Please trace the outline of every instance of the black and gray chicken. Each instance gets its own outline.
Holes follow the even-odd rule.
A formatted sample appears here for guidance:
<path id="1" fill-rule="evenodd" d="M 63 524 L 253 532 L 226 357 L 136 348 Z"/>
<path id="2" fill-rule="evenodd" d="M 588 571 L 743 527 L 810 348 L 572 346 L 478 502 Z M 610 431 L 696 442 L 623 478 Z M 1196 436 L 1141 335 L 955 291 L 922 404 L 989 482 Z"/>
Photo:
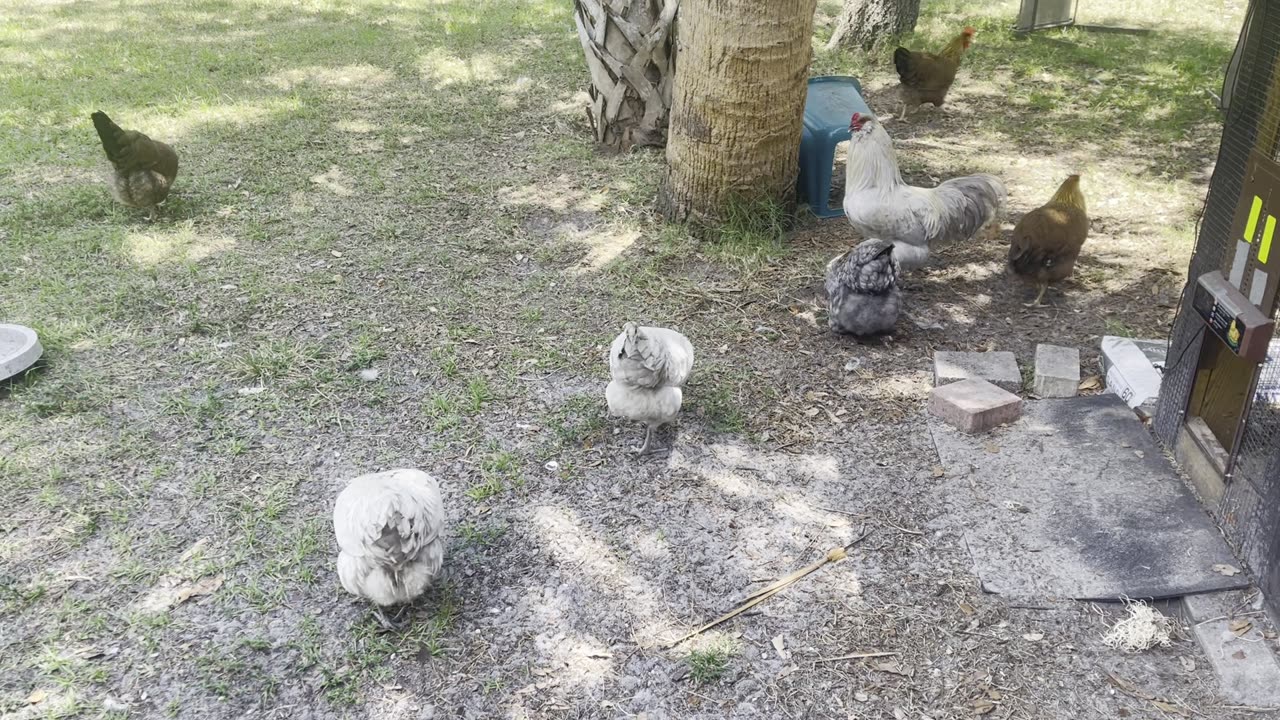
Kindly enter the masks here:
<path id="1" fill-rule="evenodd" d="M 895 326 L 902 308 L 901 292 L 898 286 L 900 267 L 894 256 L 894 244 L 887 240 L 869 239 L 830 261 L 827 266 L 825 284 L 828 295 L 828 326 L 835 332 L 859 336 L 867 336 L 891 331 Z"/>

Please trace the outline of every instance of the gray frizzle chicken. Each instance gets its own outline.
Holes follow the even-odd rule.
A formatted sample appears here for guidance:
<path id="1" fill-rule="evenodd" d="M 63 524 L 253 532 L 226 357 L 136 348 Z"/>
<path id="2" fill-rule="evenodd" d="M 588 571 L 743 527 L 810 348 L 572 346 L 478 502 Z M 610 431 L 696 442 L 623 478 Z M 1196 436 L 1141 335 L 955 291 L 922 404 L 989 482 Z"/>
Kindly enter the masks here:
<path id="1" fill-rule="evenodd" d="M 654 429 L 675 420 L 682 406 L 683 388 L 690 375 L 694 359 L 694 350 L 688 338 L 678 332 L 665 328 L 640 326 L 628 321 L 611 345 L 609 359 L 611 379 L 606 388 L 606 398 L 610 414 L 644 423 L 646 427 L 645 443 L 634 451 L 640 455 L 649 451 Z"/>
<path id="2" fill-rule="evenodd" d="M 373 602 L 377 621 L 390 631 L 405 625 L 406 606 L 425 591 L 440 574 L 445 554 L 447 518 L 438 481 L 427 473 L 414 469 L 397 469 L 364 475 L 353 479 L 338 495 L 333 512 L 334 529 L 339 548 L 338 573 L 342 585 L 348 592 Z M 386 614 L 385 608 L 399 606 L 392 618 Z"/>
<path id="3" fill-rule="evenodd" d="M 830 328 L 837 333 L 865 336 L 891 331 L 895 326 L 902 307 L 901 293 L 897 283 L 901 268 L 893 252 L 894 244 L 888 240 L 868 239 L 827 263 L 825 285 L 828 295 L 828 319 Z"/>

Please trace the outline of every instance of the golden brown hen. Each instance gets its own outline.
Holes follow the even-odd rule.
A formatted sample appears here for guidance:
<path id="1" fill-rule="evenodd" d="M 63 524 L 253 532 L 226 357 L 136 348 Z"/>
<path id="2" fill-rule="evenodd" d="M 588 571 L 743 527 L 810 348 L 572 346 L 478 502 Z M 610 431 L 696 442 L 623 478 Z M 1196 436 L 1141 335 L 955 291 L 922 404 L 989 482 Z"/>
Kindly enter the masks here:
<path id="1" fill-rule="evenodd" d="M 1062 184 L 1048 203 L 1024 215 L 1015 226 L 1008 255 L 1010 270 L 1027 282 L 1037 284 L 1039 291 L 1035 299 L 1028 307 L 1039 305 L 1050 283 L 1061 281 L 1071 276 L 1089 230 L 1089 222 L 1084 197 L 1079 187 L 1080 175 L 1071 175 Z"/>
<path id="2" fill-rule="evenodd" d="M 941 108 L 952 85 L 964 54 L 971 45 L 976 28 L 967 27 L 939 53 L 912 51 L 900 46 L 895 49 L 893 59 L 901 82 L 900 91 L 903 108 L 901 115 L 905 116 L 909 107 L 913 109 L 924 103 L 931 103 L 936 107 Z"/>
<path id="3" fill-rule="evenodd" d="M 155 207 L 167 197 L 178 170 L 178 158 L 172 147 L 135 131 L 125 131 L 113 122 L 105 113 L 98 111 L 91 116 L 103 147 L 113 167 L 111 182 L 113 196 L 124 205 L 149 209 L 148 220 L 154 217 Z"/>

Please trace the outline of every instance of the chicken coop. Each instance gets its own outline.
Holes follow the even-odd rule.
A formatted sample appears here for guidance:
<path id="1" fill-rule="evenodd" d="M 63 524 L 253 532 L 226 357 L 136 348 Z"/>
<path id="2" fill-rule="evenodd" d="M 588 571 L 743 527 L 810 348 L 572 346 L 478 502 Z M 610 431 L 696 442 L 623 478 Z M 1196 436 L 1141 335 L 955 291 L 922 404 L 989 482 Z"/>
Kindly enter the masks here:
<path id="1" fill-rule="evenodd" d="M 1154 426 L 1158 438 L 1173 451 L 1231 543 L 1257 577 L 1273 615 L 1280 616 L 1280 343 L 1275 330 L 1280 280 L 1280 240 L 1275 226 L 1280 219 L 1280 0 L 1253 0 L 1223 88 L 1224 130 L 1190 262 L 1188 279 L 1172 329 Z"/>

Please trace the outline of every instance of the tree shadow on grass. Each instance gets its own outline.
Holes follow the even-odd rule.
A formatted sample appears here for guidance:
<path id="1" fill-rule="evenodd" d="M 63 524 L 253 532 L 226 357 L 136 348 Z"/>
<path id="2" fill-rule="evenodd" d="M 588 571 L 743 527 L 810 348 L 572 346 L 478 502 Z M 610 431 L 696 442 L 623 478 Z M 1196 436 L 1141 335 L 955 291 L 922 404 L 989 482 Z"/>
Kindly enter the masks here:
<path id="1" fill-rule="evenodd" d="M 894 140 L 934 134 L 942 144 L 959 136 L 1003 149 L 1008 158 L 1076 151 L 1129 164 L 1137 174 L 1202 182 L 1204 167 L 1215 155 L 1222 122 L 1208 90 L 1218 92 L 1234 41 L 1215 33 L 1166 28 L 1144 35 L 1090 32 L 1075 27 L 1020 36 L 1010 31 L 1010 17 L 981 13 L 965 21 L 978 28 L 978 37 L 947 100 L 948 117 L 924 111 L 919 119 L 897 124 Z M 882 113 L 891 112 L 888 90 L 898 81 L 885 48 L 869 56 L 856 53 L 832 53 L 818 57 L 814 74 L 846 72 L 866 66 L 882 87 L 867 93 Z M 942 46 L 950 37 L 933 33 L 904 37 L 903 44 L 912 48 Z M 938 22 L 926 13 L 921 26 Z"/>

